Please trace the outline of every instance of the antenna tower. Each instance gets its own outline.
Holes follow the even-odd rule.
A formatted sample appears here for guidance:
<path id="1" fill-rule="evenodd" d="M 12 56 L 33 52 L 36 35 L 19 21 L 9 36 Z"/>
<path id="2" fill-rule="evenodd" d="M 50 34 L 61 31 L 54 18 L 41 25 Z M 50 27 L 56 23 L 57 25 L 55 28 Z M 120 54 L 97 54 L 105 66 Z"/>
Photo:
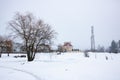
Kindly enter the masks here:
<path id="1" fill-rule="evenodd" d="M 91 51 L 94 52 L 95 50 L 95 45 L 94 32 L 94 27 L 92 25 L 91 30 Z"/>

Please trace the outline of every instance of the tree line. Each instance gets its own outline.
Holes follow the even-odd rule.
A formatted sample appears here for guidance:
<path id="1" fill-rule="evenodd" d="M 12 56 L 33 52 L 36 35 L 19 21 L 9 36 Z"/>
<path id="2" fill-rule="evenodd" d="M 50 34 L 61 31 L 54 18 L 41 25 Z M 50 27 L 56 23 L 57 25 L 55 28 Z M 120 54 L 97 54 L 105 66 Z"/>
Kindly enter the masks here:
<path id="1" fill-rule="evenodd" d="M 109 48 L 109 52 L 112 53 L 116 53 L 120 52 L 120 39 L 118 42 L 114 40 L 112 40 L 111 45 Z"/>
<path id="2" fill-rule="evenodd" d="M 98 45 L 97 49 L 94 51 L 99 52 L 103 52 L 116 53 L 120 53 L 120 40 L 118 41 L 112 40 L 110 44 L 110 46 L 107 46 L 109 47 L 105 49 L 104 46 L 102 46 Z"/>

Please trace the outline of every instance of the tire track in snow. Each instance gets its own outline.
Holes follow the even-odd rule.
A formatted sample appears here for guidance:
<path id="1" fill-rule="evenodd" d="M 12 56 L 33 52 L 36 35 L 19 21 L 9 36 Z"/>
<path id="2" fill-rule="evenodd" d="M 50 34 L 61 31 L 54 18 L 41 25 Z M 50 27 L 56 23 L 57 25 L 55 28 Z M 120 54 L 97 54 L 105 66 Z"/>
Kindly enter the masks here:
<path id="1" fill-rule="evenodd" d="M 10 69 L 13 70 L 21 72 L 28 74 L 32 76 L 37 80 L 41 80 L 38 76 L 32 73 L 27 71 L 14 68 L 10 67 L 0 66 L 0 68 Z"/>

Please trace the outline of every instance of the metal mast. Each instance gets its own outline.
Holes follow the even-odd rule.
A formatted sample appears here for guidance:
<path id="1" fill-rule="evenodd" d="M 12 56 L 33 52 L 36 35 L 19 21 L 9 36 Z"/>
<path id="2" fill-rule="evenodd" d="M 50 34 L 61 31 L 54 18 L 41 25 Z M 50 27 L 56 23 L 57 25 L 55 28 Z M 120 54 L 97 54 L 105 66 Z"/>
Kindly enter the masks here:
<path id="1" fill-rule="evenodd" d="M 95 50 L 95 45 L 94 32 L 94 27 L 92 25 L 91 30 L 91 51 L 94 52 Z"/>

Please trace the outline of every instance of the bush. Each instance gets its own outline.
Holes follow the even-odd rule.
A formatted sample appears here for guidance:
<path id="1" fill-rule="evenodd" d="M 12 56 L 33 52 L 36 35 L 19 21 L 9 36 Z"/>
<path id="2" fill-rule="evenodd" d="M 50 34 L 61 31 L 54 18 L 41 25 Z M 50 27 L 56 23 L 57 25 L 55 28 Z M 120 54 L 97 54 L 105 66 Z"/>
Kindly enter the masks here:
<path id="1" fill-rule="evenodd" d="M 87 51 L 85 51 L 84 54 L 85 57 L 89 57 L 89 55 Z"/>

